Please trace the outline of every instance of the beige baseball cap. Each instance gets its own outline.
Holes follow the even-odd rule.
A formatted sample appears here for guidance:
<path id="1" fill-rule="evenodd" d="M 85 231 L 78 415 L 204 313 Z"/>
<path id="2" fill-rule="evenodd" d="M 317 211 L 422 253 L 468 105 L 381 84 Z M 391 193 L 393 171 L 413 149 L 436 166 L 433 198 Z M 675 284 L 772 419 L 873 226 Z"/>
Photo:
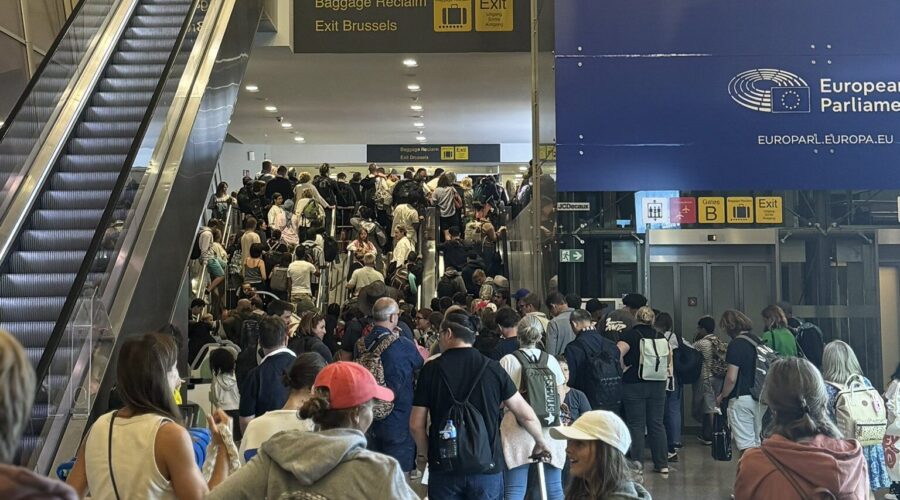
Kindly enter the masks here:
<path id="1" fill-rule="evenodd" d="M 617 449 L 624 454 L 628 452 L 631 444 L 631 436 L 626 424 L 615 413 L 601 410 L 585 412 L 570 426 L 551 428 L 549 432 L 552 437 L 559 440 L 573 440 L 586 441 L 599 440 Z"/>

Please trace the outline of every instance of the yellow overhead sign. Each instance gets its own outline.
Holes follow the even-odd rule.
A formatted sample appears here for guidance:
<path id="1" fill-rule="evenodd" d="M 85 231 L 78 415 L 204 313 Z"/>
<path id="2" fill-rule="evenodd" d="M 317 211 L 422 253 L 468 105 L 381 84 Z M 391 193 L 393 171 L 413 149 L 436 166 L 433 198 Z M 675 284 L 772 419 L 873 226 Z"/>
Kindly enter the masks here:
<path id="1" fill-rule="evenodd" d="M 700 197 L 698 200 L 698 222 L 701 224 L 724 224 L 726 220 L 725 209 L 725 197 Z"/>
<path id="2" fill-rule="evenodd" d="M 756 211 L 756 222 L 762 224 L 783 224 L 783 202 L 782 197 L 774 196 L 770 197 L 757 197 L 755 205 Z"/>
<path id="3" fill-rule="evenodd" d="M 434 32 L 467 32 L 472 30 L 472 14 L 471 9 L 472 5 L 470 0 L 433 0 L 434 16 Z"/>
<path id="4" fill-rule="evenodd" d="M 475 0 L 475 23 L 476 31 L 483 32 L 505 32 L 513 31 L 514 27 L 513 10 L 514 0 Z"/>
<path id="5" fill-rule="evenodd" d="M 730 224 L 752 224 L 754 221 L 754 201 L 752 197 L 729 197 L 727 200 L 727 222 Z"/>
<path id="6" fill-rule="evenodd" d="M 454 151 L 455 161 L 467 161 L 469 158 L 469 150 L 468 146 L 455 146 Z"/>

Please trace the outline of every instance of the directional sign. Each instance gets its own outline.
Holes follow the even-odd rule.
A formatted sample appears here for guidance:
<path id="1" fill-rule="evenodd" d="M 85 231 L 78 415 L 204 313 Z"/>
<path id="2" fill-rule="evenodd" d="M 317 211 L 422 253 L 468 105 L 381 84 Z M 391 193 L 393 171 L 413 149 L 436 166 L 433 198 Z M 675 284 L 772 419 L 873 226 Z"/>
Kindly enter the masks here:
<path id="1" fill-rule="evenodd" d="M 557 202 L 557 211 L 590 211 L 591 207 L 590 202 Z"/>
<path id="2" fill-rule="evenodd" d="M 643 221 L 649 224 L 670 223 L 670 203 L 668 198 L 644 198 L 642 202 Z"/>
<path id="3" fill-rule="evenodd" d="M 782 197 L 778 196 L 773 196 L 769 197 L 756 197 L 756 222 L 762 224 L 783 224 L 783 213 L 782 209 L 783 203 Z"/>
<path id="4" fill-rule="evenodd" d="M 585 255 L 583 249 L 560 249 L 560 262 L 565 263 L 583 263 Z"/>
<path id="5" fill-rule="evenodd" d="M 695 224 L 697 221 L 697 204 L 695 198 L 687 197 L 670 198 L 670 218 L 672 223 L 687 224 Z"/>

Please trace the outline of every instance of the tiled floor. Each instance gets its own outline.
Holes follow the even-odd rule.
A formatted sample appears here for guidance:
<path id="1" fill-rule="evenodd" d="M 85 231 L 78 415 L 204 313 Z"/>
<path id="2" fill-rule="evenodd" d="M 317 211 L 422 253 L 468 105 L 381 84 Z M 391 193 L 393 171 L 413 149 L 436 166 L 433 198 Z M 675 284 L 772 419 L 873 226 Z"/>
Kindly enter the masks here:
<path id="1" fill-rule="evenodd" d="M 644 485 L 650 492 L 654 500 L 713 499 L 720 500 L 729 499 L 733 491 L 733 484 L 737 466 L 737 453 L 731 462 L 720 462 L 712 459 L 710 448 L 701 444 L 689 434 L 685 434 L 685 447 L 679 453 L 679 461 L 669 465 L 676 470 L 666 476 L 654 473 L 648 457 L 644 481 Z"/>

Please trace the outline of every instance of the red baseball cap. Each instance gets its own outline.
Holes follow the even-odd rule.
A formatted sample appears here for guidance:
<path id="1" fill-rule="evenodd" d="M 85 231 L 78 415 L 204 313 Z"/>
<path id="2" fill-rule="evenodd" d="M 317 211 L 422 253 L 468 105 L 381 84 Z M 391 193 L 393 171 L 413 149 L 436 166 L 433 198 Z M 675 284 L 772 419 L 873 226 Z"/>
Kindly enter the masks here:
<path id="1" fill-rule="evenodd" d="M 389 402 L 394 400 L 394 394 L 390 389 L 378 385 L 373 375 L 362 365 L 352 362 L 337 362 L 327 365 L 317 376 L 314 383 L 314 388 L 318 387 L 327 388 L 330 394 L 330 406 L 334 409 L 344 409 L 356 407 L 372 399 L 377 399 Z"/>

